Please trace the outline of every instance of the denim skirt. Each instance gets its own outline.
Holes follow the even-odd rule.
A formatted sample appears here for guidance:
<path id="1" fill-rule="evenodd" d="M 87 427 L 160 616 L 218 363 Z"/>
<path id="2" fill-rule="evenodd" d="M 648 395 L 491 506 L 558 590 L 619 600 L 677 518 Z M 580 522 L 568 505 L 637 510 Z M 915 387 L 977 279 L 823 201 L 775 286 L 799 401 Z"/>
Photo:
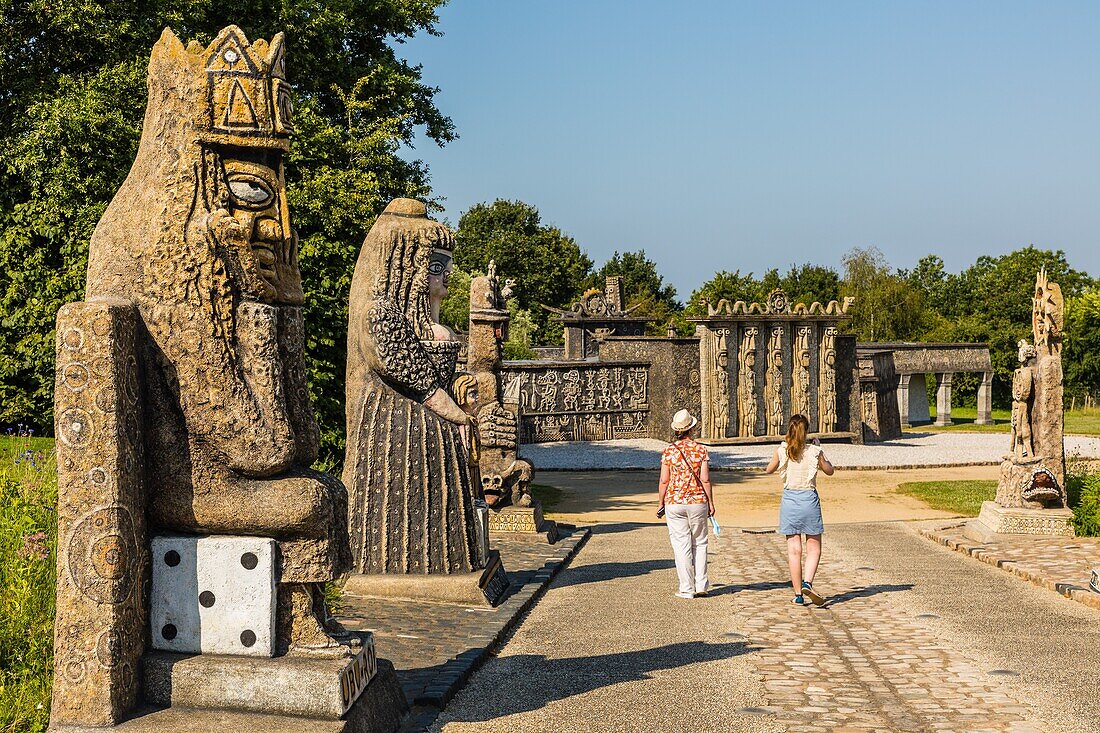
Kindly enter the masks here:
<path id="1" fill-rule="evenodd" d="M 780 514 L 778 532 L 785 535 L 807 534 L 814 535 L 823 533 L 823 523 L 818 493 L 814 490 L 800 490 L 784 489 L 780 506 Z"/>

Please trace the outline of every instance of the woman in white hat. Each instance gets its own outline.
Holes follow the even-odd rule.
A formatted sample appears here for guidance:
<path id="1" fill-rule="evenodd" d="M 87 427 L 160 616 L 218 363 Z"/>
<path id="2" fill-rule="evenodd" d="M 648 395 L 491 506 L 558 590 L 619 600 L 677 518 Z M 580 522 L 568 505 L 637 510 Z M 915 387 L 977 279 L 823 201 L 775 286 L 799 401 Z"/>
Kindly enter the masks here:
<path id="1" fill-rule="evenodd" d="M 699 421 L 684 408 L 674 415 L 671 425 L 675 440 L 662 452 L 658 516 L 665 516 L 675 560 L 679 583 L 678 597 L 688 598 L 706 594 L 708 587 L 707 564 L 708 518 L 714 514 L 707 449 L 692 438 Z"/>

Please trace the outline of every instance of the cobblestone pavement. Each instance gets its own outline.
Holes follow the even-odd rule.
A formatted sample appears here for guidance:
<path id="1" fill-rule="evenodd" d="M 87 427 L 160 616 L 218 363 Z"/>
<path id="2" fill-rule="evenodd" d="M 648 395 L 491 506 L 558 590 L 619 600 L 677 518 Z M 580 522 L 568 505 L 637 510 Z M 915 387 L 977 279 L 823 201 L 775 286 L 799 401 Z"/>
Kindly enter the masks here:
<path id="1" fill-rule="evenodd" d="M 781 722 L 799 731 L 1010 731 L 1043 731 L 1029 712 L 984 670 L 940 641 L 932 627 L 920 621 L 896 595 L 909 589 L 905 584 L 850 584 L 831 587 L 832 597 L 822 609 L 790 605 L 791 587 L 763 580 L 783 577 L 787 573 L 785 538 L 774 534 L 758 535 L 733 532 L 719 542 L 718 564 L 734 591 L 732 604 L 739 629 L 761 649 L 756 653 L 757 669 L 764 677 L 768 706 Z M 860 573 L 826 553 L 820 570 L 823 578 L 858 578 Z"/>
<path id="2" fill-rule="evenodd" d="M 393 661 L 407 700 L 414 708 L 409 729 L 416 729 L 416 722 L 430 720 L 489 653 L 489 648 L 518 622 L 552 577 L 579 549 L 587 537 L 587 528 L 566 533 L 552 546 L 539 536 L 514 535 L 493 537 L 493 547 L 498 549 L 512 585 L 505 599 L 494 608 L 376 599 L 346 595 L 338 618 L 348 629 L 374 632 L 378 656 Z"/>
<path id="3" fill-rule="evenodd" d="M 817 586 L 832 597 L 824 608 L 793 607 L 786 577 L 784 537 L 726 529 L 712 547 L 712 596 L 690 600 L 672 599 L 675 577 L 663 526 L 635 523 L 598 526 L 580 558 L 552 583 L 550 590 L 495 658 L 485 664 L 444 710 L 431 730 L 443 733 L 584 730 L 619 731 L 766 731 L 1079 732 L 1100 731 L 1092 711 L 1100 664 L 1100 613 L 922 539 L 914 529 L 895 523 L 829 527 Z"/>
<path id="4" fill-rule="evenodd" d="M 843 443 L 825 443 L 827 456 L 839 468 L 893 468 L 1000 464 L 1009 438 L 1001 433 L 930 432 L 907 432 L 899 439 L 887 442 L 858 445 Z M 542 470 L 610 470 L 659 468 L 660 451 L 667 444 L 655 439 L 620 440 L 576 443 L 567 442 L 524 445 L 524 455 Z M 743 445 L 710 447 L 711 469 L 756 470 L 764 467 L 776 449 L 775 444 L 749 444 Z M 1100 459 L 1100 436 L 1065 436 L 1066 455 Z"/>
<path id="5" fill-rule="evenodd" d="M 1100 609 L 1100 594 L 1089 589 L 1092 568 L 1100 568 L 1100 538 L 1078 538 L 1006 535 L 988 543 L 980 543 L 965 537 L 962 523 L 955 522 L 950 524 L 926 527 L 920 530 L 922 535 L 947 547 L 1014 574 L 1039 586 L 1059 593 L 1091 607 Z"/>

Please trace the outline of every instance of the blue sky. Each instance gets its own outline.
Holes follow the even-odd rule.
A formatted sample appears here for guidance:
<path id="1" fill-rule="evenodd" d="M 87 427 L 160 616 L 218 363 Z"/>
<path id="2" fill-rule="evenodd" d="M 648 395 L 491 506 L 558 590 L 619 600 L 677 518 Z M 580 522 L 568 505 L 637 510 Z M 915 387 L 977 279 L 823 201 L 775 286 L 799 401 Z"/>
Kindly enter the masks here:
<path id="1" fill-rule="evenodd" d="M 807 261 L 839 267 L 843 254 L 854 246 L 878 246 L 895 267 L 910 267 L 926 252 L 941 255 L 950 270 L 961 270 L 982 254 L 999 254 L 1027 244 L 1066 251 L 1071 264 L 1100 277 L 1100 2 L 676 2 L 581 0 L 455 0 L 441 11 L 442 38 L 421 36 L 398 49 L 411 62 L 423 64 L 425 82 L 441 87 L 438 104 L 454 120 L 460 138 L 442 149 L 423 139 L 410 154 L 430 164 L 433 188 L 452 223 L 473 203 L 511 197 L 536 205 L 546 220 L 574 236 L 598 265 L 615 251 L 644 249 L 683 298 L 719 269 L 757 272 Z"/>

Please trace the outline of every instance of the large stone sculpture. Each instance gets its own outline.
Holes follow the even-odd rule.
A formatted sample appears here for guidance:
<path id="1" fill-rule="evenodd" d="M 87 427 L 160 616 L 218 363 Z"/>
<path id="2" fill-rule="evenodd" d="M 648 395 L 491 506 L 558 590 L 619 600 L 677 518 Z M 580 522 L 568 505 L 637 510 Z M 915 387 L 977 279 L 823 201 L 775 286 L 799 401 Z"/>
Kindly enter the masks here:
<path id="1" fill-rule="evenodd" d="M 135 163 L 91 236 L 85 303 L 72 304 L 59 312 L 56 408 L 59 475 L 59 553 L 53 727 L 118 725 L 137 704 L 187 707 L 194 726 L 205 708 L 252 711 L 274 697 L 281 701 L 267 712 L 322 719 L 335 732 L 370 717 L 383 729 L 394 727 L 404 704 L 392 673 L 373 685 L 372 703 L 356 700 L 376 670 L 371 636 L 347 635 L 328 615 L 321 587 L 347 569 L 346 490 L 335 478 L 309 469 L 318 451 L 318 431 L 307 392 L 297 239 L 289 220 L 282 164 L 292 127 L 282 34 L 252 43 L 232 25 L 206 47 L 194 41 L 186 47 L 167 29 L 152 50 L 148 79 L 149 101 Z M 235 601 L 229 588 L 235 573 L 247 574 L 259 595 Z M 170 611 L 146 631 L 150 597 Z M 206 562 L 203 547 L 230 554 L 219 562 Z M 167 542 L 175 549 L 151 556 L 151 548 Z M 189 577 L 174 580 L 170 569 L 188 568 Z M 257 552 L 232 555 L 233 547 L 254 547 Z"/>
<path id="2" fill-rule="evenodd" d="M 349 307 L 347 390 L 347 448 L 343 477 L 350 494 L 349 524 L 354 570 L 359 574 L 347 586 L 361 592 L 408 594 L 420 588 L 430 595 L 435 585 L 406 581 L 417 576 L 453 576 L 461 583 L 483 570 L 490 560 L 484 529 L 484 517 L 477 507 L 480 491 L 470 481 L 468 452 L 462 430 L 474 422 L 450 395 L 460 345 L 433 317 L 433 301 L 441 298 L 451 263 L 452 234 L 446 227 L 427 218 L 425 204 L 411 199 L 396 199 L 389 204 L 365 238 L 353 277 Z"/>
<path id="3" fill-rule="evenodd" d="M 830 433 L 835 430 L 837 418 L 836 369 L 836 342 L 837 328 L 830 326 L 823 329 L 820 347 L 819 382 L 819 398 L 818 402 L 819 418 L 819 433 Z"/>
<path id="4" fill-rule="evenodd" d="M 809 417 L 810 413 L 811 378 L 810 373 L 811 364 L 810 337 L 812 326 L 800 325 L 796 328 L 793 350 L 793 369 L 791 393 L 792 414 L 800 414 Z"/>
<path id="5" fill-rule="evenodd" d="M 767 435 L 782 435 L 785 431 L 783 416 L 784 412 L 783 397 L 783 336 L 784 330 L 782 326 L 773 326 L 770 331 L 767 352 L 767 357 L 765 395 L 765 402 L 767 413 Z"/>
<path id="6" fill-rule="evenodd" d="M 1063 380 L 1061 357 L 1064 305 L 1060 288 L 1042 271 L 1037 275 L 1033 301 L 1033 347 L 1020 340 L 1018 357 L 1022 365 L 1014 373 L 1012 389 L 1013 404 L 1010 452 L 1003 459 L 995 502 L 984 502 L 978 519 L 968 524 L 967 535 L 984 542 L 999 533 L 1036 534 L 1073 536 L 1074 530 L 1069 521 L 1073 514 L 1066 506 L 1064 436 Z"/>
<path id="7" fill-rule="evenodd" d="M 730 405 L 728 355 L 730 328 L 711 330 L 700 335 L 700 361 L 708 376 L 702 383 L 701 399 L 709 405 L 707 421 L 703 426 L 703 437 L 710 439 L 722 439 L 726 437 L 730 415 Z"/>

